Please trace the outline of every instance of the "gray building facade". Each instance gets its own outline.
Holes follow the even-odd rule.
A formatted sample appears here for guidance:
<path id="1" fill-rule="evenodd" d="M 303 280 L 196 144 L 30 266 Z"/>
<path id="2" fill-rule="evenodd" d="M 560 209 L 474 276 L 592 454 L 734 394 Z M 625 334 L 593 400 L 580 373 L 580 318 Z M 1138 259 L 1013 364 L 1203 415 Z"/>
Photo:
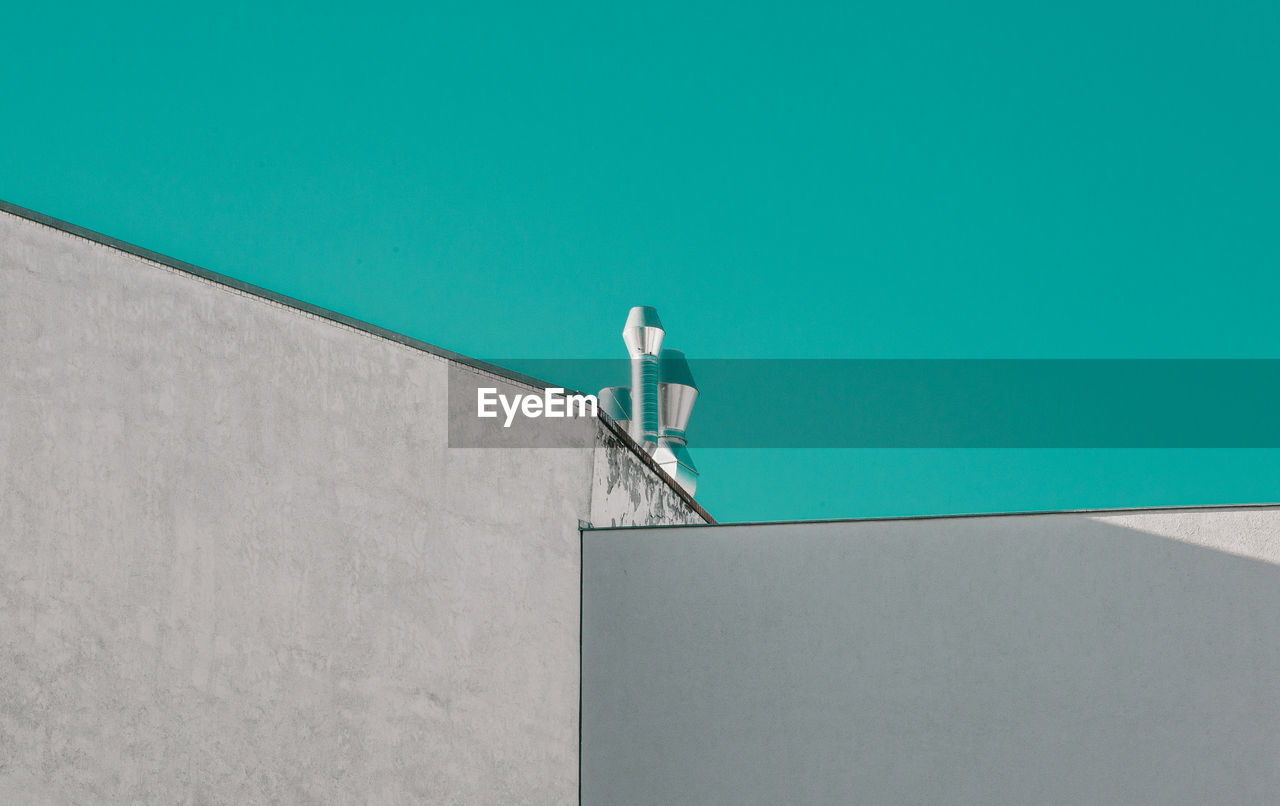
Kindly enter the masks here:
<path id="1" fill-rule="evenodd" d="M 986 806 L 1276 803 L 1280 795 L 1280 507 L 1249 507 L 717 526 L 584 530 L 582 804 L 934 804 Z"/>

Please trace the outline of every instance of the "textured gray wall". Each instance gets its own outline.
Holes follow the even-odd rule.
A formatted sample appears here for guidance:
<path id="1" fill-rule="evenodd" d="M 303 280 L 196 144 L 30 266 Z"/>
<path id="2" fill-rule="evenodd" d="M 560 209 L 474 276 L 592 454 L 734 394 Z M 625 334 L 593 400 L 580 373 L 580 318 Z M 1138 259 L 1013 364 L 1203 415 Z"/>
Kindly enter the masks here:
<path id="1" fill-rule="evenodd" d="M 642 467 L 628 479 L 638 494 L 592 501 L 599 466 L 640 466 L 625 448 L 608 442 L 599 422 L 583 420 L 584 449 L 455 451 L 446 448 L 446 360 L 0 212 L 0 662 L 0 803 L 567 803 L 577 796 L 579 520 L 673 522 L 699 520 L 666 485 Z"/>
<path id="2" fill-rule="evenodd" d="M 1261 508 L 683 528 L 584 531 L 583 666 L 583 804 L 971 804 L 978 806 L 1041 804 L 1264 804 L 1280 800 L 1280 510 Z"/>

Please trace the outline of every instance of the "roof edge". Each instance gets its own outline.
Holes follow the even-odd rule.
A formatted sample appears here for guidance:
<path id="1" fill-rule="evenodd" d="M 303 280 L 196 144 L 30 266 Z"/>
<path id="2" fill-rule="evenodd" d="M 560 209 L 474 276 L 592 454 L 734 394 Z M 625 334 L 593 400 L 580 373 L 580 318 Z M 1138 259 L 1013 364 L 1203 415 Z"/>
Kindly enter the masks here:
<path id="1" fill-rule="evenodd" d="M 636 529 L 669 529 L 708 526 L 726 527 L 743 526 L 776 526 L 839 523 L 862 523 L 896 521 L 942 520 L 1062 515 L 1087 516 L 1098 516 L 1145 513 L 1199 512 L 1280 509 L 1280 502 L 1274 503 L 1240 503 L 1102 508 L 1094 509 L 1030 510 L 1003 512 L 954 513 L 898 516 L 879 516 L 728 522 L 714 522 L 706 524 L 670 524 L 646 526 L 642 525 L 583 527 L 583 531 L 606 531 Z"/>
<path id="2" fill-rule="evenodd" d="M 469 357 L 343 314 L 224 275 L 8 202 L 0 199 L 0 211 L 91 241 L 253 296 L 288 307 L 391 341 L 499 376 L 505 379 L 543 389 L 552 385 L 538 379 L 493 364 Z"/>

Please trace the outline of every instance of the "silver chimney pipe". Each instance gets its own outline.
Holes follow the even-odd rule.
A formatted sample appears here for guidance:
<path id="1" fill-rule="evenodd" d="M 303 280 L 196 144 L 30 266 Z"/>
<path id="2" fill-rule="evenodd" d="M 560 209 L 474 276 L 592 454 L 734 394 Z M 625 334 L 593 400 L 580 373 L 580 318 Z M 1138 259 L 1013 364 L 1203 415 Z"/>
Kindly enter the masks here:
<path id="1" fill-rule="evenodd" d="M 655 460 L 663 470 L 692 495 L 696 489 L 698 472 L 689 455 L 685 433 L 692 410 L 698 395 L 698 388 L 692 376 L 686 357 L 682 351 L 671 349 L 661 349 L 659 357 L 658 410 L 660 430 Z"/>
<path id="2" fill-rule="evenodd" d="M 665 333 L 654 307 L 636 306 L 630 310 L 622 335 L 631 358 L 631 417 L 628 430 L 635 442 L 648 453 L 652 454 L 657 450 L 659 433 L 658 396 L 658 356 Z"/>
<path id="3" fill-rule="evenodd" d="M 661 348 L 665 334 L 654 307 L 639 306 L 631 309 L 622 334 L 631 358 L 631 387 L 616 386 L 601 388 L 598 398 L 599 408 L 628 433 L 641 448 L 650 454 L 666 474 L 691 495 L 696 491 L 698 472 L 689 455 L 685 433 L 692 410 L 699 393 L 683 351 Z"/>

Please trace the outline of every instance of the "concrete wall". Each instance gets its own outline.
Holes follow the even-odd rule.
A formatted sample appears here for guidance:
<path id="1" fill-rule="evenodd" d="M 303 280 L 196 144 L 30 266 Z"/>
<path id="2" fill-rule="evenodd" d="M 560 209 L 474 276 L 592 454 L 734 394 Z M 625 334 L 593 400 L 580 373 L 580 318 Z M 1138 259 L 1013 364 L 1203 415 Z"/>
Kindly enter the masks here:
<path id="1" fill-rule="evenodd" d="M 1280 509 L 1257 508 L 592 531 L 584 531 L 583 804 L 968 804 L 987 806 L 1038 804 L 1263 804 L 1280 799 Z"/>
<path id="2" fill-rule="evenodd" d="M 582 422 L 585 448 L 545 450 L 452 450 L 446 447 L 446 360 L 6 213 L 0 213 L 0 634 L 0 797 L 2 803 L 571 803 L 577 791 L 579 522 L 688 522 L 700 519 L 651 472 L 628 476 L 638 495 L 593 499 L 598 467 L 629 463 L 596 420 Z"/>

